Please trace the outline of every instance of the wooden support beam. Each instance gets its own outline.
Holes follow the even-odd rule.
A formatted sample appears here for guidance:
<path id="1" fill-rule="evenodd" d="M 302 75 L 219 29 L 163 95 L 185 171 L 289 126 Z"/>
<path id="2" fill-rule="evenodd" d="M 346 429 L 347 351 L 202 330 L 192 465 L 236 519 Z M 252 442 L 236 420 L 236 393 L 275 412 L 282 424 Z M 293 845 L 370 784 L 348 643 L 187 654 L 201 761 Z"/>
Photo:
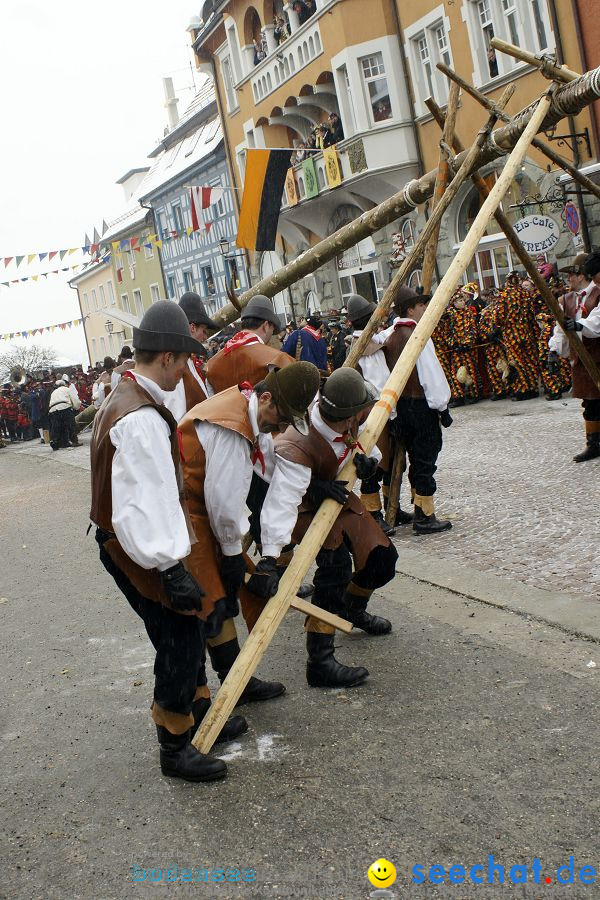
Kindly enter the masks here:
<path id="1" fill-rule="evenodd" d="M 440 152 L 438 168 L 432 201 L 432 211 L 437 206 L 449 183 L 450 179 L 449 161 L 447 148 L 452 144 L 460 96 L 460 88 L 455 82 L 451 82 L 448 100 L 446 117 L 440 145 Z M 439 219 L 424 253 L 422 272 L 422 284 L 424 293 L 429 295 L 433 279 L 441 222 Z"/>
<path id="2" fill-rule="evenodd" d="M 493 214 L 512 182 L 526 154 L 531 141 L 550 109 L 550 96 L 544 95 L 533 112 L 513 151 L 506 159 L 504 169 L 473 222 L 466 238 L 439 285 L 423 316 L 412 333 L 361 433 L 361 443 L 366 453 L 370 453 L 387 422 L 392 408 L 396 403 L 424 346 L 439 321 Z M 204 753 L 208 752 L 269 645 L 286 613 L 306 572 L 320 549 L 341 509 L 334 500 L 324 500 L 281 580 L 277 595 L 271 598 L 242 648 L 194 739 L 194 746 Z M 347 481 L 350 490 L 357 478 L 352 455 L 339 474 L 339 478 Z"/>
<path id="3" fill-rule="evenodd" d="M 538 68 L 547 79 L 558 82 L 568 83 L 580 77 L 578 73 L 572 71 L 565 66 L 557 66 L 551 62 L 548 58 L 542 58 L 528 51 L 504 41 L 494 36 L 490 42 L 491 46 L 498 51 L 520 60 Z"/>
<path id="4" fill-rule="evenodd" d="M 569 174 L 579 185 L 600 200 L 600 187 L 547 144 L 539 138 L 534 138 L 531 144 L 556 165 Z M 497 109 L 496 104 L 466 81 L 452 69 L 443 63 L 438 63 L 437 67 L 448 79 L 457 84 L 489 111 Z M 498 111 L 498 119 L 505 122 L 509 122 L 511 118 L 502 111 Z"/>
<path id="5" fill-rule="evenodd" d="M 313 604 L 301 598 L 296 597 L 291 601 L 290 606 L 296 610 L 306 615 L 311 616 L 327 624 L 330 624 L 338 630 L 347 633 L 351 633 L 353 629 L 353 625 L 348 621 Z"/>
<path id="6" fill-rule="evenodd" d="M 564 323 L 564 314 L 562 308 L 547 284 L 537 269 L 534 262 L 523 246 L 512 225 L 502 210 L 498 208 L 493 215 L 506 236 L 512 248 L 525 268 L 547 306 L 560 324 Z M 581 340 L 572 332 L 565 332 L 572 352 L 578 356 L 590 376 L 600 391 L 600 370 Z M 490 192 L 486 182 L 476 171 L 471 177 L 483 200 L 487 197 Z M 444 124 L 444 114 L 435 101 L 430 102 L 426 101 L 428 107 L 438 124 L 442 129 Z M 454 150 L 461 152 L 463 145 L 455 134 L 453 142 Z"/>
<path id="7" fill-rule="evenodd" d="M 359 338 L 352 345 L 350 351 L 343 365 L 347 367 L 355 367 L 359 359 L 363 356 L 371 338 L 379 325 L 385 323 L 399 290 L 404 284 L 408 276 L 420 259 L 438 223 L 476 164 L 481 148 L 486 142 L 497 117 L 495 113 L 491 113 L 486 124 L 480 131 L 473 145 L 465 155 L 462 164 L 434 210 L 410 252 L 396 272 L 372 316 Z M 503 97 L 510 97 L 515 88 L 511 84 L 504 90 Z"/>

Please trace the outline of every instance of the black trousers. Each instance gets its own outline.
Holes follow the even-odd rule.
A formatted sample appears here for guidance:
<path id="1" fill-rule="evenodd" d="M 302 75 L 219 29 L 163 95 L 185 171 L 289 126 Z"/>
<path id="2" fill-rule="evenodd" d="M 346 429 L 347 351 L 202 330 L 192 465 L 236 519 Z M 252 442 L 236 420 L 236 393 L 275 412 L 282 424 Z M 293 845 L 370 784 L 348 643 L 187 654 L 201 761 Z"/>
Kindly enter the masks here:
<path id="1" fill-rule="evenodd" d="M 162 708 L 175 713 L 187 714 L 191 712 L 192 704 L 197 687 L 206 684 L 205 665 L 206 642 L 203 623 L 198 617 L 176 614 L 159 603 L 142 596 L 123 572 L 118 568 L 104 549 L 101 534 L 97 533 L 96 538 L 100 548 L 100 560 L 136 613 L 143 621 L 149 638 L 156 652 L 154 667 L 155 684 L 154 689 L 154 700 Z"/>
<path id="2" fill-rule="evenodd" d="M 49 417 L 50 425 L 50 442 L 54 449 L 65 448 L 69 446 L 69 433 L 71 418 L 71 410 L 67 408 L 50 413 Z"/>
<path id="3" fill-rule="evenodd" d="M 582 401 L 583 415 L 584 420 L 597 422 L 600 421 L 600 399 L 585 399 Z"/>
<path id="4" fill-rule="evenodd" d="M 313 581 L 314 587 L 312 602 L 323 609 L 336 614 L 344 616 L 345 612 L 344 596 L 350 581 L 365 590 L 374 590 L 390 582 L 395 574 L 395 564 L 398 558 L 398 552 L 391 542 L 387 547 L 379 546 L 372 550 L 364 567 L 352 574 L 352 556 L 346 544 L 342 543 L 336 550 L 323 549 L 317 554 L 316 561 L 317 567 Z"/>
<path id="5" fill-rule="evenodd" d="M 442 435 L 438 412 L 429 408 L 425 399 L 401 397 L 397 404 L 397 418 L 390 423 L 390 430 L 394 440 L 393 445 L 397 440 L 405 449 L 409 460 L 408 477 L 412 489 L 420 496 L 433 496 L 436 490 L 435 472 L 437 468 L 437 458 L 442 448 Z"/>

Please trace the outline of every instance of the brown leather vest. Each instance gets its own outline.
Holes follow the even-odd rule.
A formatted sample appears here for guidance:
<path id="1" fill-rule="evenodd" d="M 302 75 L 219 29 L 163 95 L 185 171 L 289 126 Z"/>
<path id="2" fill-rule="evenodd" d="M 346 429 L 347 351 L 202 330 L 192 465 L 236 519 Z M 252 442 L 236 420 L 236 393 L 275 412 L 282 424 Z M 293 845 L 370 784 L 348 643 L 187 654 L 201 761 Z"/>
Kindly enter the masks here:
<path id="1" fill-rule="evenodd" d="M 187 365 L 182 378 L 185 393 L 186 411 L 190 410 L 198 404 L 206 400 L 207 396 Z"/>
<path id="2" fill-rule="evenodd" d="M 390 373 L 400 356 L 414 329 L 404 326 L 397 326 L 394 331 L 388 338 L 383 347 L 386 360 Z M 425 395 L 419 380 L 416 366 L 415 364 L 400 397 L 424 399 Z"/>
<path id="3" fill-rule="evenodd" d="M 216 393 L 217 393 L 247 380 L 253 387 L 267 376 L 270 367 L 274 366 L 280 368 L 288 365 L 294 361 L 292 357 L 267 345 L 259 343 L 255 343 L 232 348 L 230 352 L 226 353 L 224 348 L 208 361 L 206 370 L 208 380 Z"/>
<path id="4" fill-rule="evenodd" d="M 188 411 L 179 424 L 179 445 L 181 453 L 188 504 L 191 515 L 207 515 L 204 498 L 205 454 L 196 432 L 195 423 L 199 421 L 205 421 L 236 432 L 247 439 L 251 448 L 254 442 L 254 436 L 248 413 L 248 402 L 236 385 L 201 402 Z"/>
<path id="5" fill-rule="evenodd" d="M 579 399 L 600 399 L 600 392 L 577 355 L 571 355 L 573 396 Z M 569 292 L 561 297 L 560 301 L 566 314 L 572 318 L 576 316 L 578 297 L 576 292 Z M 583 337 L 581 341 L 599 367 L 600 365 L 600 338 L 589 338 Z M 588 314 L 600 303 L 600 287 L 596 286 L 586 298 L 585 307 Z"/>
<path id="6" fill-rule="evenodd" d="M 195 542 L 195 537 L 190 521 L 184 495 L 183 476 L 180 463 L 176 424 L 172 414 L 162 405 L 156 402 L 142 386 L 130 379 L 122 379 L 102 405 L 95 416 L 90 449 L 91 465 L 92 499 L 90 519 L 103 531 L 113 535 L 112 514 L 112 464 L 115 448 L 110 439 L 110 429 L 126 415 L 146 406 L 153 407 L 168 425 L 170 433 L 171 453 L 178 485 L 181 505 L 185 516 L 191 543 Z M 142 595 L 170 606 L 169 601 L 163 589 L 157 569 L 146 570 L 133 561 L 125 552 L 114 536 L 103 545 L 115 563 L 127 576 Z"/>

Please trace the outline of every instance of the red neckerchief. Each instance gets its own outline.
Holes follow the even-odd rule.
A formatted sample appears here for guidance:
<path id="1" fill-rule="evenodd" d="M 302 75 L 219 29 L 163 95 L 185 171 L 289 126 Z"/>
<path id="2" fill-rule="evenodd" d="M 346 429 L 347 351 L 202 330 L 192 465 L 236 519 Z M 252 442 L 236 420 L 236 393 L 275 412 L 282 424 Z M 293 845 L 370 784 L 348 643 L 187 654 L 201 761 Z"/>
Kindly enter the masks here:
<path id="1" fill-rule="evenodd" d="M 224 348 L 224 353 L 227 354 L 239 347 L 259 343 L 261 343 L 260 339 L 254 332 L 243 330 L 233 336 L 226 344 Z"/>
<path id="2" fill-rule="evenodd" d="M 315 329 L 308 325 L 305 325 L 302 330 L 306 331 L 311 335 L 317 340 L 319 340 L 323 337 L 320 331 Z"/>
<path id="3" fill-rule="evenodd" d="M 201 360 L 193 354 L 192 354 L 190 358 L 196 372 L 204 384 L 206 384 L 206 379 L 202 368 L 203 364 Z"/>
<path id="4" fill-rule="evenodd" d="M 131 370 L 128 370 L 121 375 L 122 379 L 127 380 L 131 380 L 137 383 L 134 374 Z"/>
<path id="5" fill-rule="evenodd" d="M 586 289 L 585 289 L 577 294 L 577 303 L 576 312 L 581 312 L 581 318 L 586 318 L 589 314 L 585 304 L 587 297 Z"/>
<path id="6" fill-rule="evenodd" d="M 338 462 L 341 466 L 341 464 L 349 454 L 352 451 L 358 447 L 361 452 L 365 452 L 358 439 L 355 439 L 353 435 L 346 431 L 345 433 L 333 439 L 333 443 L 344 442 L 346 446 L 344 451 Z"/>
<path id="7" fill-rule="evenodd" d="M 394 324 L 394 331 L 400 327 L 406 327 L 412 329 L 416 327 L 417 323 L 411 319 L 397 317 L 394 321 L 393 326 Z"/>
<path id="8" fill-rule="evenodd" d="M 251 455 L 251 461 L 254 466 L 258 459 L 259 463 L 260 461 L 261 469 L 264 476 L 266 469 L 266 465 L 265 461 L 264 456 L 259 446 L 259 438 L 257 437 L 253 445 Z"/>

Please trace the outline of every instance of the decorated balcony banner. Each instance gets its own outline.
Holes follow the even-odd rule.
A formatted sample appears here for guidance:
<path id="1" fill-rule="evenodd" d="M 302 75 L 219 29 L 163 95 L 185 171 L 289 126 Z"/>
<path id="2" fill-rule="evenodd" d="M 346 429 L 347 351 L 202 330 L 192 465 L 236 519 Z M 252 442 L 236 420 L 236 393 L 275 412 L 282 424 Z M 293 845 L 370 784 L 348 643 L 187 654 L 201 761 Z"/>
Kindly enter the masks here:
<path id="1" fill-rule="evenodd" d="M 314 198 L 319 192 L 316 168 L 312 158 L 308 158 L 302 162 L 302 166 L 304 177 L 306 199 Z"/>
<path id="2" fill-rule="evenodd" d="M 341 168 L 339 160 L 339 156 L 335 147 L 330 147 L 323 150 L 323 154 L 326 176 L 328 184 L 331 187 L 339 186 L 342 182 L 342 177 Z"/>
<path id="3" fill-rule="evenodd" d="M 290 206 L 296 205 L 299 201 L 298 189 L 294 175 L 294 171 L 293 168 L 289 168 L 286 175 L 285 188 L 287 199 Z"/>
<path id="4" fill-rule="evenodd" d="M 243 195 L 236 242 L 238 246 L 251 250 L 264 251 L 274 249 L 282 196 L 293 150 L 265 149 L 248 149 L 246 157 L 246 166 Z"/>

